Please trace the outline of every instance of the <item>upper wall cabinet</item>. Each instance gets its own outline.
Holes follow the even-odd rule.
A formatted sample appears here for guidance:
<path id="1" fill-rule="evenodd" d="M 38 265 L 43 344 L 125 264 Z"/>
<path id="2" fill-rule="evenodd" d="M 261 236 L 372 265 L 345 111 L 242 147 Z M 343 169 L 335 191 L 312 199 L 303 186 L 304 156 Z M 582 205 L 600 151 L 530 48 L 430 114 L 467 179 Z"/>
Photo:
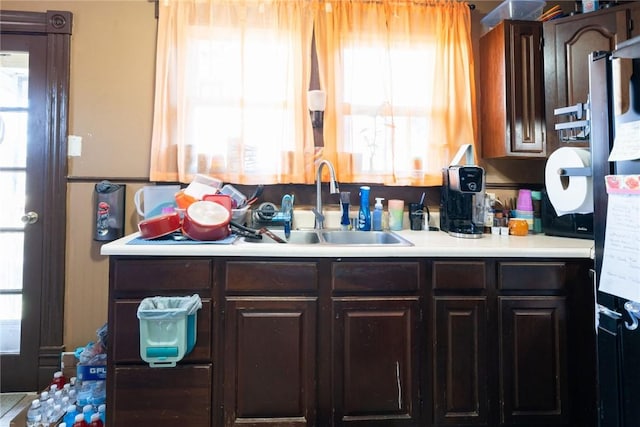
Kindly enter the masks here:
<path id="1" fill-rule="evenodd" d="M 480 38 L 480 58 L 481 124 L 482 154 L 483 158 L 502 158 L 507 157 L 538 158 L 546 156 L 544 113 L 543 71 L 541 45 L 542 37 L 542 23 L 534 21 L 524 21 L 504 20 Z"/>
<path id="2" fill-rule="evenodd" d="M 563 117 L 554 117 L 554 109 L 588 102 L 589 81 L 588 68 L 588 55 L 595 51 L 610 51 L 615 49 L 616 44 L 640 33 L 640 3 L 633 2 L 597 11 L 548 21 L 543 24 L 544 44 L 544 62 L 547 138 L 547 146 L 549 154 L 561 145 L 554 123 L 567 120 Z M 578 142 L 570 142 L 571 146 L 588 146 L 588 139 Z"/>

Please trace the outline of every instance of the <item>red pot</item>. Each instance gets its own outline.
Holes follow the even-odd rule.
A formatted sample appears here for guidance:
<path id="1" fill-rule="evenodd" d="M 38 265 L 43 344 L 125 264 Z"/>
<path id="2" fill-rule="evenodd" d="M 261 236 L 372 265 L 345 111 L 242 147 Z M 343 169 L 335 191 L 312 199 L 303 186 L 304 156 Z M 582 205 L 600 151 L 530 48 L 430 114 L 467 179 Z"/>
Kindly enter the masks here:
<path id="1" fill-rule="evenodd" d="M 223 239 L 230 235 L 231 232 L 229 224 L 231 219 L 231 212 L 229 208 L 213 201 L 199 201 L 193 203 L 187 208 L 183 219 L 182 230 L 183 234 L 194 240 L 206 241 Z"/>
<path id="2" fill-rule="evenodd" d="M 172 233 L 180 230 L 181 226 L 180 215 L 176 212 L 172 213 L 150 218 L 139 222 L 138 227 L 142 238 L 147 239 L 155 239 Z"/>

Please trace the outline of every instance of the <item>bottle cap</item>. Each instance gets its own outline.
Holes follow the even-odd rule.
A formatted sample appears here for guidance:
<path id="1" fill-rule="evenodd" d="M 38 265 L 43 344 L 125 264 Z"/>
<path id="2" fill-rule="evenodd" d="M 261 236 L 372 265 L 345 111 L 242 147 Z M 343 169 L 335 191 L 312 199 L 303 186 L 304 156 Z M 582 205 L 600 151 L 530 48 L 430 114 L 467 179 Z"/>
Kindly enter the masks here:
<path id="1" fill-rule="evenodd" d="M 84 415 L 82 414 L 77 414 L 75 417 L 75 422 L 80 422 L 84 420 Z"/>
<path id="2" fill-rule="evenodd" d="M 98 413 L 93 413 L 91 416 L 91 421 L 98 421 L 96 420 L 100 419 L 100 414 Z"/>
<path id="3" fill-rule="evenodd" d="M 382 200 L 383 202 L 384 198 L 376 198 L 376 200 L 375 207 L 378 208 L 382 208 Z"/>

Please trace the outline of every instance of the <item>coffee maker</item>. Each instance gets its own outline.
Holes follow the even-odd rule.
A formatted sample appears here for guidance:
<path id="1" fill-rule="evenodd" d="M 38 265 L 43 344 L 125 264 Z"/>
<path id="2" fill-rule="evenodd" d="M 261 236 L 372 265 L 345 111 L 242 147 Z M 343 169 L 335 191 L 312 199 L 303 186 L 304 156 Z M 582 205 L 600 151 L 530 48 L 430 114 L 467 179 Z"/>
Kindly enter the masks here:
<path id="1" fill-rule="evenodd" d="M 484 169 L 473 164 L 472 145 L 463 145 L 448 168 L 443 169 L 443 183 L 440 204 L 440 229 L 455 237 L 466 238 L 482 238 L 484 223 Z M 464 154 L 466 154 L 466 165 L 457 165 Z"/>

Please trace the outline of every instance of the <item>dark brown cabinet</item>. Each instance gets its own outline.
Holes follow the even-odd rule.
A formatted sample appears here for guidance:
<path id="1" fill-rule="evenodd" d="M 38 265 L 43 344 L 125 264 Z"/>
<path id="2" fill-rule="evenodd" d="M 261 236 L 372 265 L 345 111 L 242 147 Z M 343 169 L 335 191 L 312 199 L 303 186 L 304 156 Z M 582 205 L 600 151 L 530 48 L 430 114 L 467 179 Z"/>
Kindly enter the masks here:
<path id="1" fill-rule="evenodd" d="M 567 144 L 574 146 L 588 146 L 588 140 L 560 143 L 555 127 L 556 123 L 566 121 L 566 116 L 554 116 L 554 109 L 588 102 L 588 55 L 595 51 L 610 51 L 615 49 L 616 44 L 640 33 L 640 6 L 635 1 L 626 4 L 588 13 L 548 21 L 543 24 L 546 116 L 549 153 L 561 146 Z"/>
<path id="2" fill-rule="evenodd" d="M 566 353 L 566 299 L 562 297 L 545 296 L 531 297 L 499 297 L 500 381 L 501 425 L 569 425 L 569 400 L 567 384 Z"/>
<path id="3" fill-rule="evenodd" d="M 168 426 L 183 425 L 210 427 L 245 426 L 416 426 L 500 426 L 539 425 L 595 427 L 595 340 L 593 336 L 593 294 L 588 276 L 589 260 L 399 258 L 390 259 L 143 257 L 116 256 L 110 259 L 109 343 L 107 373 L 107 426 Z M 196 346 L 173 368 L 152 368 L 140 359 L 137 308 L 143 298 L 156 295 L 179 296 L 199 293 L 204 306 L 198 311 Z"/>
<path id="4" fill-rule="evenodd" d="M 488 425 L 488 377 L 487 354 L 488 350 L 487 333 L 487 310 L 486 297 L 482 296 L 434 297 L 434 382 L 433 386 L 434 400 L 434 424 L 440 426 L 463 425 Z"/>
<path id="5" fill-rule="evenodd" d="M 518 21 L 504 20 L 480 38 L 480 105 L 482 158 L 502 158 L 507 157 L 538 158 L 546 156 L 545 130 L 544 115 L 545 111 L 543 81 L 542 48 L 542 23 L 533 21 Z"/>
<path id="6" fill-rule="evenodd" d="M 333 426 L 422 426 L 420 399 L 420 379 L 419 360 L 422 346 L 420 340 L 420 280 L 423 264 L 417 260 L 377 261 L 345 260 L 331 263 L 331 306 L 332 390 Z"/>
<path id="7" fill-rule="evenodd" d="M 333 300 L 333 314 L 332 343 L 333 353 L 332 394 L 335 426 L 420 426 L 418 341 L 419 331 L 418 323 L 419 297 L 340 297 Z"/>
<path id="8" fill-rule="evenodd" d="M 441 426 L 474 425 L 485 426 L 489 425 L 489 398 L 488 383 L 489 379 L 488 350 L 487 279 L 487 266 L 484 261 L 450 260 L 438 260 L 433 262 L 432 273 L 433 302 L 432 323 L 431 327 L 434 338 L 434 368 L 433 399 L 434 425 Z"/>
<path id="9" fill-rule="evenodd" d="M 153 368 L 137 365 L 117 365 L 108 371 L 108 385 L 109 389 L 107 423 L 111 426 L 153 426 L 174 427 L 180 425 L 199 427 L 210 427 L 212 422 L 212 364 L 191 364 L 177 366 L 173 368 Z"/>
<path id="10" fill-rule="evenodd" d="M 224 360 L 225 364 L 224 395 L 224 426 L 259 424 L 265 426 L 301 426 L 314 425 L 316 414 L 316 306 L 317 302 L 315 297 L 255 297 L 226 297 Z"/>
<path id="11" fill-rule="evenodd" d="M 180 424 L 203 427 L 211 427 L 213 412 L 213 354 L 212 329 L 214 324 L 213 281 L 213 260 L 198 258 L 112 258 L 110 259 L 109 318 L 109 330 L 107 362 L 107 425 L 112 427 L 129 425 L 173 427 Z M 202 305 L 196 316 L 196 344 L 191 352 L 174 368 L 151 368 L 140 356 L 140 331 L 137 310 L 142 298 L 156 296 L 189 296 L 195 293 L 200 294 Z"/>
<path id="12" fill-rule="evenodd" d="M 318 267 L 316 262 L 243 260 L 225 262 L 224 367 L 223 404 L 224 408 L 224 426 L 246 425 L 277 426 L 316 426 L 317 388 L 317 354 L 316 349 L 318 324 L 317 317 Z"/>
<path id="13" fill-rule="evenodd" d="M 571 288 L 588 301 L 589 280 L 586 274 L 587 264 L 580 271 L 570 262 L 516 260 L 510 261 L 488 260 L 484 262 L 460 260 L 443 260 L 433 262 L 433 288 L 434 384 L 434 426 L 515 426 L 520 425 L 593 426 L 597 423 L 593 412 L 595 404 L 594 376 L 586 386 L 584 394 L 569 395 L 570 385 L 575 388 L 582 380 L 577 371 L 569 367 L 569 341 L 576 347 L 590 348 L 594 345 L 592 335 L 579 332 L 586 341 L 578 344 L 568 333 L 568 323 L 574 332 L 581 329 L 573 324 L 579 319 L 589 319 L 590 307 L 569 304 L 568 292 Z M 584 356 L 594 364 L 592 352 Z M 589 415 L 583 414 L 583 406 L 588 408 Z"/>

